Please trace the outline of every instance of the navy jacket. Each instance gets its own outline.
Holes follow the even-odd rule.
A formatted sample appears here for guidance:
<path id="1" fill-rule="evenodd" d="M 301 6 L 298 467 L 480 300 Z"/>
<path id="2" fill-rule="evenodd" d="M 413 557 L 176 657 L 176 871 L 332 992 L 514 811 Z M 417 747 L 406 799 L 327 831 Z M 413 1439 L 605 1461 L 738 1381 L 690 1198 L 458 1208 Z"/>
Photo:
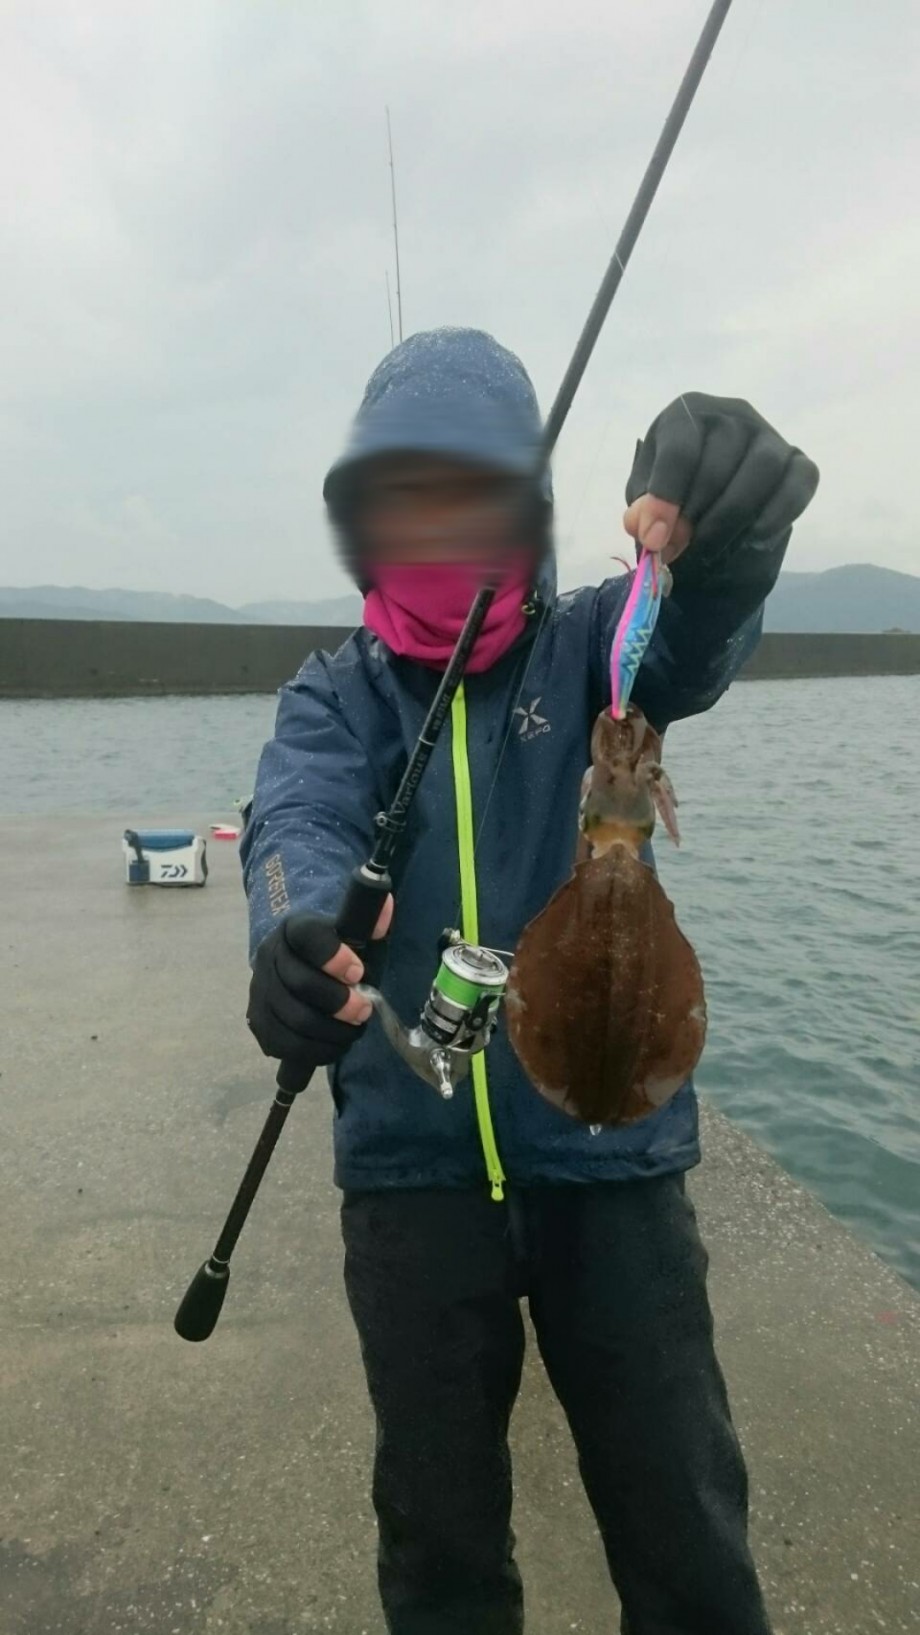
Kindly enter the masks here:
<path id="1" fill-rule="evenodd" d="M 526 632 L 490 671 L 467 677 L 420 786 L 395 872 L 396 913 L 375 977 L 404 1022 L 415 1023 L 436 971 L 438 935 L 450 925 L 488 946 L 512 950 L 519 934 L 572 869 L 580 787 L 594 718 L 609 699 L 609 648 L 630 580 L 625 576 L 558 597 L 552 558 L 541 571 Z M 545 1101 L 529 1084 L 501 1027 L 473 1074 L 447 1103 L 401 1063 L 374 1017 L 332 1074 L 337 1181 L 343 1188 L 450 1186 L 521 1184 L 627 1179 L 689 1168 L 699 1159 L 696 1100 L 689 1081 L 665 1107 L 634 1126 L 595 1134 Z M 280 696 L 275 734 L 263 751 L 242 850 L 251 926 L 251 953 L 286 913 L 303 908 L 334 916 L 352 869 L 371 853 L 374 815 L 389 804 L 438 683 L 437 673 L 394 654 L 368 630 L 359 630 L 333 656 L 314 652 Z M 789 530 L 767 543 L 738 542 L 682 575 L 681 562 L 632 693 L 656 729 L 714 705 L 760 639 L 763 599 L 776 580 Z M 458 331 L 452 368 L 442 334 L 429 352 L 426 336 L 415 336 L 380 365 L 359 415 L 350 456 L 432 446 L 461 457 L 482 458 L 483 408 L 496 358 L 502 394 L 508 393 L 510 356 L 479 332 Z M 540 430 L 533 389 L 520 366 L 507 464 L 521 470 Z M 497 463 L 503 463 L 496 439 L 502 404 L 492 397 L 487 446 Z M 447 403 L 445 439 L 435 445 L 431 428 L 439 420 L 434 376 Z M 348 455 L 330 474 L 334 488 L 348 468 Z M 464 406 L 471 435 L 464 441 Z"/>

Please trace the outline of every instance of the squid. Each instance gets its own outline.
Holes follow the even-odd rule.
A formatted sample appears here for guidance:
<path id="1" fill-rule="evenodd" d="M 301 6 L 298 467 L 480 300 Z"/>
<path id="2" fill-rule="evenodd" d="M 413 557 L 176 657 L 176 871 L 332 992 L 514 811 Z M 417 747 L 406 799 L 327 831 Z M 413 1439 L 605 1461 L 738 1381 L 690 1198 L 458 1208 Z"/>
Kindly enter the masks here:
<path id="1" fill-rule="evenodd" d="M 583 778 L 573 874 L 525 928 L 515 950 L 506 995 L 506 1019 L 511 1044 L 533 1086 L 554 1105 L 595 1129 L 632 1124 L 663 1106 L 689 1077 L 700 1059 L 706 1035 L 706 1008 L 702 973 L 693 948 L 676 923 L 674 908 L 642 852 L 659 818 L 675 843 L 679 843 L 675 793 L 661 762 L 661 738 L 619 684 L 610 709 L 597 716 L 590 742 L 591 764 Z M 615 639 L 614 654 L 619 665 L 625 645 Z"/>

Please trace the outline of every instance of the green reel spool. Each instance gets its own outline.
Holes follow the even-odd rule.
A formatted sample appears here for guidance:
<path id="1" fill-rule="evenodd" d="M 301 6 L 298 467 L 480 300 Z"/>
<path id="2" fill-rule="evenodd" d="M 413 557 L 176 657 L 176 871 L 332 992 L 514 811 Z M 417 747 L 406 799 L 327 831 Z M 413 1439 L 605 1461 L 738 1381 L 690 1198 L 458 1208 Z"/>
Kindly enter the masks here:
<path id="1" fill-rule="evenodd" d="M 421 1027 L 438 1046 L 471 1053 L 483 1049 L 494 1029 L 500 1003 L 509 977 L 509 969 L 496 951 L 456 939 L 443 946 L 440 965 L 420 1020 Z"/>

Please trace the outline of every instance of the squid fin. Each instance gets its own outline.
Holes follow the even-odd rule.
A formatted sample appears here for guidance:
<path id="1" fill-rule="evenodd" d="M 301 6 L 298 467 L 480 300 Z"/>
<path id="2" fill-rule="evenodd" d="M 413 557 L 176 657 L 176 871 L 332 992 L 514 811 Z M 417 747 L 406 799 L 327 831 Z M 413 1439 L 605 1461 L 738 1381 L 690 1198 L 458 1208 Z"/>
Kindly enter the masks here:
<path id="1" fill-rule="evenodd" d="M 661 818 L 667 832 L 675 845 L 680 846 L 680 836 L 676 810 L 678 803 L 673 786 L 666 772 L 659 767 L 651 781 L 651 791 L 658 813 Z"/>

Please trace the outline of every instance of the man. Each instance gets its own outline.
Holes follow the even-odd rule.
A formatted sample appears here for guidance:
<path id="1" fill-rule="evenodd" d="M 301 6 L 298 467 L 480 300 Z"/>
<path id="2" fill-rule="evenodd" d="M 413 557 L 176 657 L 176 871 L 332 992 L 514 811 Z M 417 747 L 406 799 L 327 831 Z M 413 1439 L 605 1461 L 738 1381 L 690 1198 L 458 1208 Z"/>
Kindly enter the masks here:
<path id="1" fill-rule="evenodd" d="M 508 1423 L 521 1375 L 525 1296 L 545 1367 L 567 1415 L 630 1635 L 767 1635 L 768 1625 L 746 1539 L 746 1476 L 713 1346 L 705 1259 L 683 1175 L 699 1158 L 695 1096 L 688 1082 L 665 1107 L 632 1127 L 593 1133 L 547 1103 L 527 1082 L 501 1030 L 452 1101 L 442 1101 L 402 1064 L 354 988 L 364 968 L 331 927 L 350 873 L 372 850 L 374 815 L 389 803 L 485 567 L 499 587 L 451 715 L 415 801 L 394 884 L 369 964 L 400 1016 L 417 1019 L 436 967 L 439 934 L 460 919 L 467 938 L 507 949 L 570 871 L 579 795 L 592 722 L 609 697 L 609 649 L 629 579 L 556 597 L 550 478 L 532 482 L 541 424 L 533 388 L 519 360 L 478 331 L 450 330 L 413 336 L 386 357 L 369 382 L 348 450 L 327 475 L 324 493 L 343 554 L 365 595 L 365 624 L 333 658 L 315 653 L 281 695 L 275 735 L 265 749 L 242 847 L 254 954 L 249 1023 L 266 1055 L 330 1064 L 348 1292 L 378 1425 L 373 1494 L 379 1525 L 379 1585 L 390 1635 L 515 1635 L 523 1629 L 523 1589 L 513 1557 Z M 712 706 L 753 649 L 794 521 L 814 494 L 818 472 L 745 402 L 690 394 L 665 409 L 638 447 L 627 487 L 626 531 L 671 562 L 674 582 L 632 694 L 656 730 Z"/>

